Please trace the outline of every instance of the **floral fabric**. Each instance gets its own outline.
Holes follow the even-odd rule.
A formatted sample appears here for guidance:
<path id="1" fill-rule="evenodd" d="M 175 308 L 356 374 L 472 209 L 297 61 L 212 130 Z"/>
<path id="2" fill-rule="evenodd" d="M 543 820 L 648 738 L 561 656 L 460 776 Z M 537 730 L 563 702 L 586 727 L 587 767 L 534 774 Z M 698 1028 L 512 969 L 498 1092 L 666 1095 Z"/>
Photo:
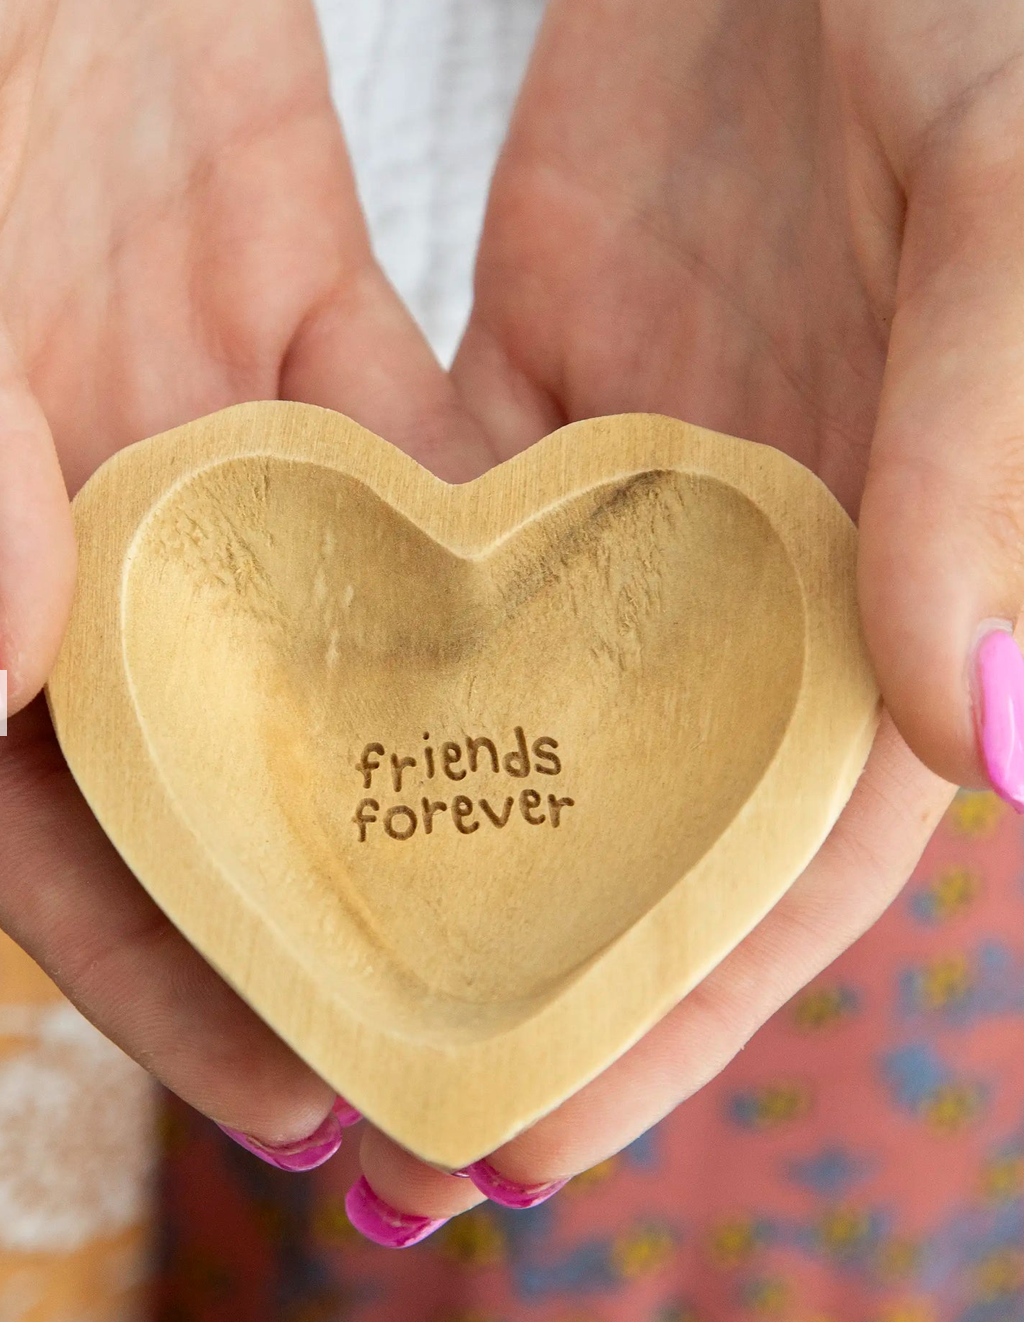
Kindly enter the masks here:
<path id="1" fill-rule="evenodd" d="M 722 1075 L 631 1148 L 575 1180 L 551 1202 L 521 1213 L 487 1205 L 451 1222 L 432 1239 L 408 1251 L 388 1251 L 359 1240 L 344 1218 L 343 1194 L 356 1173 L 357 1136 L 332 1162 L 309 1177 L 282 1176 L 226 1142 L 209 1124 L 174 1102 L 168 1127 L 160 1322 L 743 1322 L 760 1318 L 800 1322 L 1024 1322 L 1024 826 L 993 795 L 960 793 L 904 893 L 869 934 L 770 1021 Z"/>
<path id="2" fill-rule="evenodd" d="M 30 959 L 0 933 L 0 1322 L 142 1322 L 151 1315 L 149 1284 L 151 1269 L 150 1175 L 154 1157 L 153 1129 L 155 1090 L 148 1077 L 74 1010 Z"/>

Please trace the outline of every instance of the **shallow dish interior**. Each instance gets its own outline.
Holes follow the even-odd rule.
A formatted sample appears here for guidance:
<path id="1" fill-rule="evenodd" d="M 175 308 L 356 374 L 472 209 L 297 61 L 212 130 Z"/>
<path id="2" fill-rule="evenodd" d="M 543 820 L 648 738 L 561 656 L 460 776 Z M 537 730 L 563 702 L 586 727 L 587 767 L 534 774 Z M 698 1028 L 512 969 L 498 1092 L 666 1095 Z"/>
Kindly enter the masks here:
<path id="1" fill-rule="evenodd" d="M 123 585 L 124 656 L 137 717 L 175 807 L 227 880 L 275 926 L 315 979 L 361 1016 L 395 1034 L 435 1043 L 488 1037 L 533 1014 L 683 878 L 737 815 L 772 762 L 797 703 L 804 661 L 804 604 L 795 571 L 766 518 L 745 496 L 718 480 L 674 472 L 647 473 L 598 486 L 548 509 L 472 558 L 454 555 L 352 478 L 311 463 L 261 456 L 223 461 L 178 484 L 144 521 L 133 545 Z M 633 720 L 641 706 L 657 706 L 657 719 Z"/>

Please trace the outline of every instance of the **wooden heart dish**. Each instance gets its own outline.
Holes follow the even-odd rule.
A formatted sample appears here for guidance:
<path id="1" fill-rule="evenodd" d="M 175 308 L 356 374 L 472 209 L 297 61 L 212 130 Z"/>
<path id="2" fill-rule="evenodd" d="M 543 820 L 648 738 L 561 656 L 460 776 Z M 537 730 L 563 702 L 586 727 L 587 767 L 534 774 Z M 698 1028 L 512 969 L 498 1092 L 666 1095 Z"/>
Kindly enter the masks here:
<path id="1" fill-rule="evenodd" d="M 817 477 L 778 451 L 651 415 L 576 422 L 468 485 L 449 486 L 347 418 L 309 406 L 258 402 L 230 409 L 119 452 L 84 487 L 74 506 L 82 559 L 73 617 L 48 693 L 58 738 L 84 795 L 122 856 L 176 925 L 301 1056 L 377 1125 L 424 1159 L 454 1169 L 480 1157 L 560 1102 L 617 1057 L 718 962 L 767 912 L 815 853 L 850 794 L 877 726 L 878 696 L 857 623 L 854 526 Z"/>

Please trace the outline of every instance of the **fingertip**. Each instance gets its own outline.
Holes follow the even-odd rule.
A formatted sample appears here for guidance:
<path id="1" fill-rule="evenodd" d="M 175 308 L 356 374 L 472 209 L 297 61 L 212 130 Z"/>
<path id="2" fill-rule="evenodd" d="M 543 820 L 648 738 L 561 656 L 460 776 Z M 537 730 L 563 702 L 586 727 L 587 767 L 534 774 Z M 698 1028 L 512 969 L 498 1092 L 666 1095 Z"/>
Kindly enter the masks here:
<path id="1" fill-rule="evenodd" d="M 393 1207 L 431 1218 L 447 1219 L 484 1202 L 484 1197 L 469 1180 L 455 1177 L 425 1163 L 378 1130 L 367 1125 L 360 1148 L 360 1162 L 363 1173 L 377 1196 Z"/>
<path id="2" fill-rule="evenodd" d="M 251 1135 L 218 1123 L 222 1132 L 239 1146 L 262 1161 L 280 1170 L 295 1173 L 308 1172 L 324 1164 L 334 1156 L 340 1147 L 343 1139 L 343 1126 L 333 1107 L 315 1128 L 307 1135 L 295 1141 L 276 1144 L 265 1143 Z"/>
<path id="3" fill-rule="evenodd" d="M 448 1217 L 435 1218 L 401 1211 L 379 1196 L 363 1174 L 349 1189 L 345 1198 L 346 1213 L 352 1226 L 365 1238 L 382 1247 L 395 1248 L 410 1248 L 433 1234 L 445 1224 Z"/>
<path id="4" fill-rule="evenodd" d="M 76 552 L 70 506 L 51 440 L 40 415 L 39 426 L 13 432 L 0 429 L 0 450 L 6 471 L 0 485 L 0 669 L 7 671 L 7 708 L 11 716 L 25 707 L 42 688 L 56 660 L 71 606 L 76 568 Z"/>
<path id="5" fill-rule="evenodd" d="M 973 652 L 980 620 L 993 610 L 985 601 L 996 597 L 995 611 L 1000 610 L 999 587 L 973 570 L 979 559 L 977 549 L 964 544 L 964 533 L 949 511 L 949 490 L 919 494 L 917 499 L 901 485 L 876 479 L 867 488 L 861 511 L 858 588 L 864 634 L 884 703 L 898 731 L 916 757 L 933 772 L 949 783 L 982 789 L 989 784 L 978 746 L 972 687 Z"/>
<path id="6" fill-rule="evenodd" d="M 539 1182 L 525 1183 L 502 1174 L 488 1159 L 480 1159 L 459 1173 L 468 1177 L 480 1193 L 491 1201 L 508 1208 L 525 1209 L 534 1207 L 554 1196 L 569 1182 L 567 1178 Z"/>
<path id="7" fill-rule="evenodd" d="M 987 777 L 993 789 L 1019 813 L 1024 813 L 1024 658 L 1008 621 L 993 619 L 984 621 L 978 632 L 972 669 L 975 718 L 979 748 Z"/>

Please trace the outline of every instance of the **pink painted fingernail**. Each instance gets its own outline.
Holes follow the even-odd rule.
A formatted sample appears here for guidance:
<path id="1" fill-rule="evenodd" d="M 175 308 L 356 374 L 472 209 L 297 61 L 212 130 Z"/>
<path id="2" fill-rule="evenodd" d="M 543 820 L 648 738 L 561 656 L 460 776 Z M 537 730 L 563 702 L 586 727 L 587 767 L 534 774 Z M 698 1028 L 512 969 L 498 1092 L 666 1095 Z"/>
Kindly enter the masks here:
<path id="1" fill-rule="evenodd" d="M 524 1209 L 536 1206 L 554 1195 L 568 1183 L 567 1179 L 532 1185 L 524 1185 L 511 1180 L 501 1174 L 484 1158 L 467 1167 L 461 1173 L 467 1175 L 479 1191 L 492 1201 L 509 1208 Z"/>
<path id="2" fill-rule="evenodd" d="M 410 1247 L 426 1238 L 447 1222 L 448 1218 L 437 1219 L 402 1212 L 392 1207 L 375 1193 L 365 1177 L 361 1177 L 349 1190 L 345 1199 L 346 1211 L 350 1222 L 362 1235 L 378 1245 L 395 1248 Z"/>
<path id="3" fill-rule="evenodd" d="M 314 1132 L 309 1137 L 290 1144 L 275 1146 L 264 1144 L 246 1134 L 222 1125 L 218 1126 L 228 1137 L 252 1154 L 268 1164 L 278 1169 L 291 1172 L 304 1172 L 314 1169 L 329 1160 L 341 1146 L 343 1125 L 352 1121 L 344 1121 L 332 1110 Z"/>
<path id="4" fill-rule="evenodd" d="M 991 626 L 978 645 L 975 659 L 976 675 L 976 713 L 978 720 L 978 736 L 985 767 L 993 789 L 1019 812 L 1024 813 L 1024 660 L 1008 626 L 1001 623 Z"/>
<path id="5" fill-rule="evenodd" d="M 339 1096 L 331 1110 L 340 1124 L 344 1129 L 357 1123 L 363 1118 L 361 1113 Z"/>

